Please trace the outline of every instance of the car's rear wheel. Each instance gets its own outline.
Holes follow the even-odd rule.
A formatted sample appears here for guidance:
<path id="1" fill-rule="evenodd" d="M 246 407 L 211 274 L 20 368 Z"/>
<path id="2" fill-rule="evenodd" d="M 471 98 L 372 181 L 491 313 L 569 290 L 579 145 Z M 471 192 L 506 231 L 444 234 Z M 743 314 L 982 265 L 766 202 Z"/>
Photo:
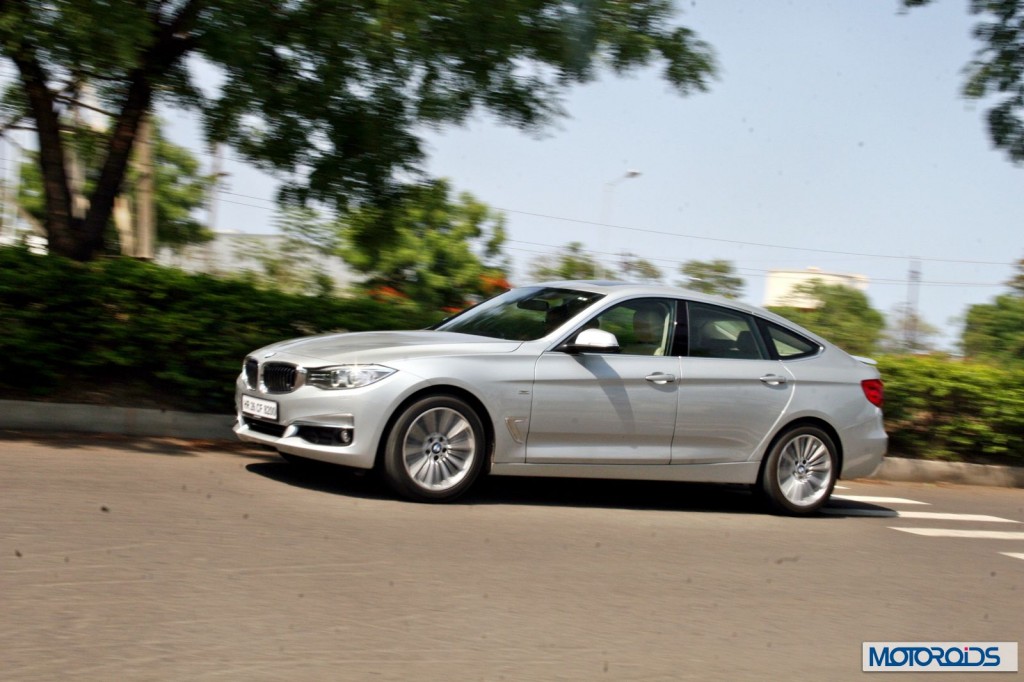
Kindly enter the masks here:
<path id="1" fill-rule="evenodd" d="M 438 395 L 425 397 L 409 405 L 396 420 L 388 435 L 383 455 L 385 477 L 395 491 L 408 498 L 420 501 L 448 501 L 458 497 L 471 487 L 483 468 L 486 450 L 486 436 L 480 416 L 468 403 L 454 396 Z"/>
<path id="2" fill-rule="evenodd" d="M 815 513 L 827 502 L 834 488 L 838 474 L 838 459 L 836 447 L 830 436 L 821 429 L 814 426 L 801 426 L 785 432 L 776 441 L 769 452 L 761 478 L 761 489 L 770 505 L 777 511 L 793 515 L 803 515 Z"/>

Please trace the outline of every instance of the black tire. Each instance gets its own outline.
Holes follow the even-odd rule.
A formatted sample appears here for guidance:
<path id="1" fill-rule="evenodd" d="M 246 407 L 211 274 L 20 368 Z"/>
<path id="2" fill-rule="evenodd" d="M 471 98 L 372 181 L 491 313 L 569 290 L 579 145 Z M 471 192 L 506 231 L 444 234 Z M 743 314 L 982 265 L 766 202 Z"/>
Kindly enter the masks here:
<path id="1" fill-rule="evenodd" d="M 418 501 L 440 502 L 453 500 L 466 492 L 480 475 L 488 449 L 482 421 L 476 411 L 464 401 L 453 396 L 437 395 L 422 398 L 409 405 L 399 416 L 388 433 L 383 454 L 383 466 L 386 482 L 401 496 Z"/>
<path id="2" fill-rule="evenodd" d="M 760 491 L 774 511 L 790 515 L 807 515 L 815 513 L 828 501 L 838 478 L 838 456 L 836 447 L 831 437 L 823 430 L 814 426 L 800 426 L 783 432 L 772 445 L 767 456 L 759 484 Z"/>

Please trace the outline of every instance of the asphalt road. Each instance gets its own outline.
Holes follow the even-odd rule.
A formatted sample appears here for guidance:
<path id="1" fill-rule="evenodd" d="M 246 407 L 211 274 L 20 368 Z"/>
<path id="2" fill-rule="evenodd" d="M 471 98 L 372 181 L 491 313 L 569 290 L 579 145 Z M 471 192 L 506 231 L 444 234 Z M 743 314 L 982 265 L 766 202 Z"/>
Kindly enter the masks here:
<path id="1" fill-rule="evenodd" d="M 164 440 L 53 437 L 44 439 L 0 433 L 0 678 L 7 680 L 836 680 L 860 678 L 863 641 L 1024 641 L 1024 490 L 854 481 L 843 485 L 822 517 L 797 519 L 765 515 L 747 490 L 731 487 L 491 478 L 458 505 L 436 506 L 399 502 L 371 478 L 291 465 L 258 451 Z"/>

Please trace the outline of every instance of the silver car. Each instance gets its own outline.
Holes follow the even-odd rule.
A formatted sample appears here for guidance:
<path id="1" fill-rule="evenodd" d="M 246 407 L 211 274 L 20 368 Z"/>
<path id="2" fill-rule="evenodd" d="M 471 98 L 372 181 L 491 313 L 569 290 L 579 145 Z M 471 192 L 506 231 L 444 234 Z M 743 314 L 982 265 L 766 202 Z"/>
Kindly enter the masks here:
<path id="1" fill-rule="evenodd" d="M 237 420 L 234 430 L 241 440 L 268 445 L 292 461 L 308 459 L 364 469 L 378 467 L 397 494 L 419 501 L 447 501 L 462 495 L 482 474 L 716 482 L 753 485 L 778 512 L 812 514 L 827 501 L 838 478 L 869 476 L 879 464 L 888 445 L 882 422 L 883 387 L 873 362 L 852 356 L 812 333 L 766 310 L 686 290 L 611 282 L 569 281 L 513 289 L 467 310 L 428 330 L 327 334 L 276 343 L 249 354 L 236 386 Z"/>

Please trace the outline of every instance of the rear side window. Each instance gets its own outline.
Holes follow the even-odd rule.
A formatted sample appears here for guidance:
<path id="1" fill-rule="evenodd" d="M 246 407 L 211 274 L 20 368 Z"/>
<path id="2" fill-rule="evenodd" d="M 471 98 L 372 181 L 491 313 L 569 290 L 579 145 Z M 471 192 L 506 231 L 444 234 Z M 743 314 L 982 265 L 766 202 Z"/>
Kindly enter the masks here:
<path id="1" fill-rule="evenodd" d="M 803 358 L 811 356 L 819 352 L 821 346 L 813 341 L 772 323 L 766 323 L 769 338 L 778 357 L 783 360 Z"/>
<path id="2" fill-rule="evenodd" d="M 730 359 L 768 359 L 769 355 L 754 317 L 742 312 L 708 304 L 691 302 L 688 306 L 689 312 L 689 356 L 700 357 Z"/>

